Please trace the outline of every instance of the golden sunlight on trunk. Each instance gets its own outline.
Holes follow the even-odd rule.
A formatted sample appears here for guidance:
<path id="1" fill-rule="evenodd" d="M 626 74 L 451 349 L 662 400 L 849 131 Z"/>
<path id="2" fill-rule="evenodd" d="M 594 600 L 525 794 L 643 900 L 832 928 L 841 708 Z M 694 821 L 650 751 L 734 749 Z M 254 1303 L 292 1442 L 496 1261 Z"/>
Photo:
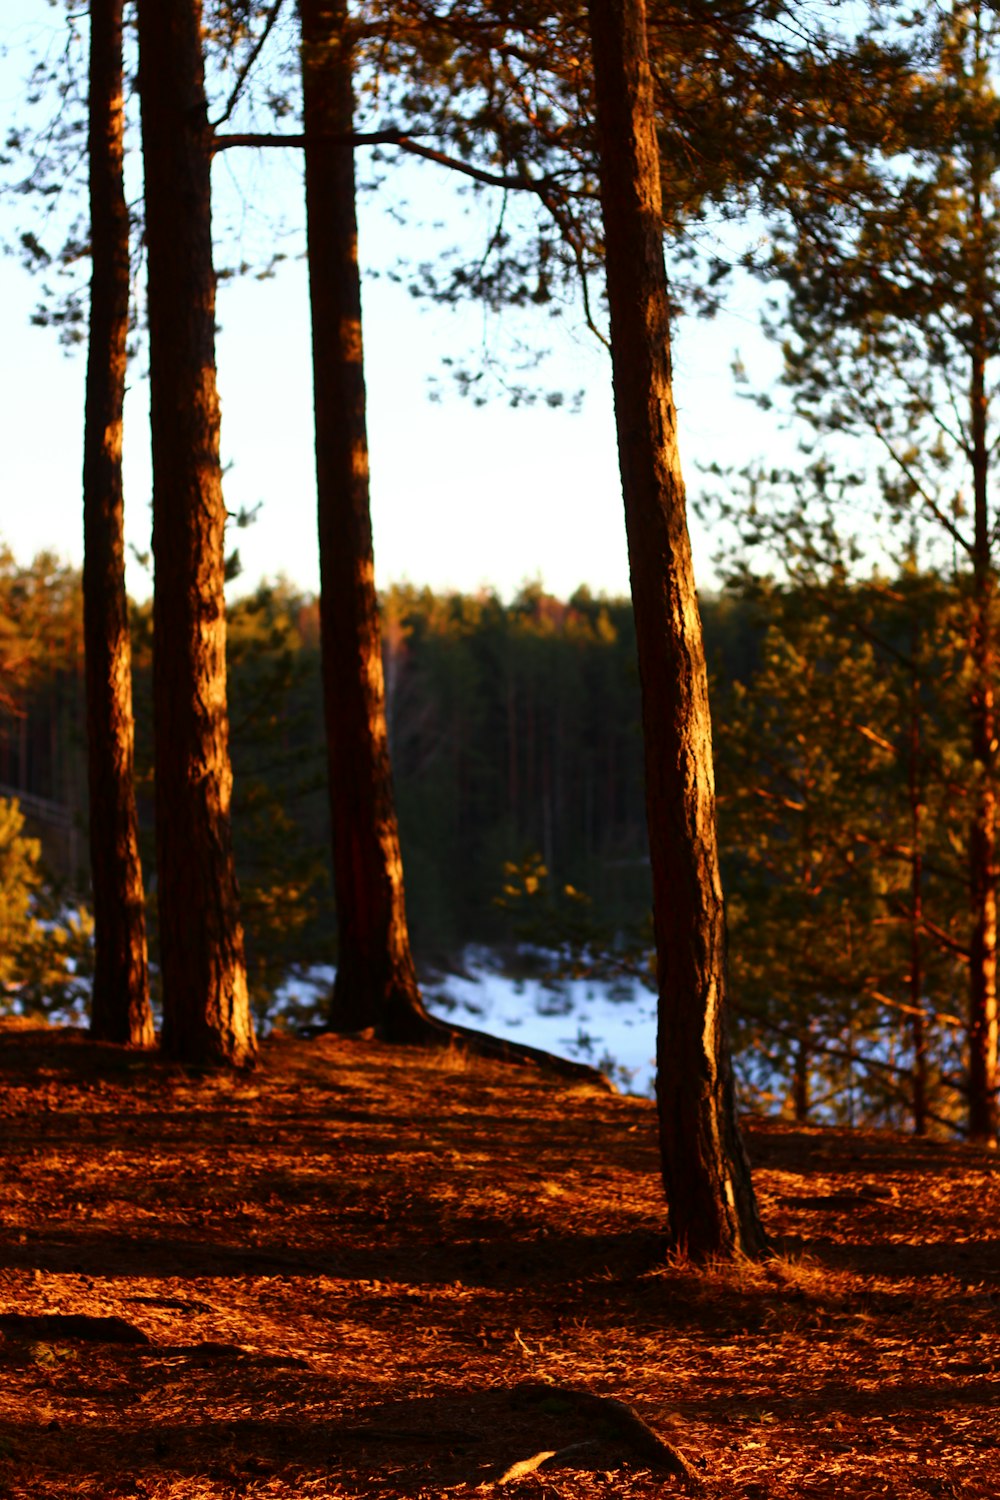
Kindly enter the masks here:
<path id="1" fill-rule="evenodd" d="M 87 716 L 90 850 L 95 926 L 95 965 L 90 1031 L 101 1039 L 143 1047 L 154 1043 L 153 1019 L 149 1004 L 144 899 L 133 776 L 134 737 L 130 635 L 125 585 L 121 454 L 130 289 L 129 218 L 123 183 L 122 0 L 92 0 L 89 123 L 92 270 L 83 470 L 85 560 L 83 569 Z"/>
<path id="2" fill-rule="evenodd" d="M 704 653 L 688 532 L 671 382 L 669 305 L 663 257 L 659 161 L 642 0 L 590 0 L 616 414 L 639 660 L 659 988 L 658 1097 L 662 1168 L 674 1245 L 694 1257 L 762 1253 L 767 1249 L 736 1119 L 733 1079 L 725 1026 L 725 929 L 717 850 L 711 732 Z"/>
<path id="3" fill-rule="evenodd" d="M 407 929 L 403 876 L 387 738 L 381 640 L 373 561 L 353 151 L 349 146 L 324 142 L 324 138 L 349 135 L 353 127 L 352 60 L 347 5 L 326 0 L 301 0 L 307 223 L 312 325 L 321 583 L 321 622 L 325 716 L 333 832 L 333 857 L 338 926 L 338 950 L 332 1021 L 341 1030 L 373 1029 L 394 1040 L 415 1040 L 426 1035 L 429 1024 L 419 996 Z"/>
<path id="4" fill-rule="evenodd" d="M 139 6 L 140 82 L 145 170 L 154 491 L 154 715 L 158 889 L 165 1051 L 185 1061 L 247 1065 L 256 1057 L 230 830 L 231 775 L 226 697 L 224 573 L 225 508 L 219 457 L 219 413 L 215 369 L 215 292 L 211 232 L 210 155 L 201 51 L 200 0 L 142 0 Z"/>

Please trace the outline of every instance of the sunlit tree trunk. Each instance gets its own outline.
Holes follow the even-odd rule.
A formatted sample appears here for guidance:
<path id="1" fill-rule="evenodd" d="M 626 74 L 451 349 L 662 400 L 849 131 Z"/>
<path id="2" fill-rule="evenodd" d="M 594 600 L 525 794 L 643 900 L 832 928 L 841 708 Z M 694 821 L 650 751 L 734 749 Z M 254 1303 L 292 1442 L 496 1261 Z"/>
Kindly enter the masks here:
<path id="1" fill-rule="evenodd" d="M 215 289 L 211 234 L 210 143 L 203 75 L 200 0 L 141 0 L 138 7 L 147 243 L 153 469 L 154 631 L 154 721 L 158 895 L 163 1003 L 163 1047 L 173 1057 L 200 1063 L 248 1064 L 255 1055 L 230 827 L 232 777 L 229 754 L 225 655 L 224 530 L 215 357 Z"/>
<path id="2" fill-rule="evenodd" d="M 970 289 L 971 358 L 970 413 L 974 510 L 971 688 L 972 753 L 974 777 L 969 856 L 972 926 L 970 949 L 969 1090 L 969 1138 L 995 1143 L 997 1132 L 997 890 L 996 719 L 994 681 L 997 661 L 994 638 L 995 588 L 988 490 L 990 458 L 987 436 L 988 395 L 986 377 L 989 337 L 987 322 L 988 295 L 984 262 L 987 229 L 984 220 L 982 151 L 975 146 L 972 161 L 972 233 L 974 258 Z"/>
<path id="3" fill-rule="evenodd" d="M 982 464 L 974 461 L 976 506 L 971 695 L 974 781 L 969 853 L 972 930 L 970 949 L 969 1089 L 969 1132 L 972 1139 L 995 1141 L 997 1131 L 997 817 L 995 780 L 996 724 L 993 677 L 996 668 L 993 635 L 994 588 L 990 558 L 986 504 L 986 464 L 983 423 L 976 419 L 981 373 L 978 369 L 974 387 L 973 445 Z"/>
<path id="4" fill-rule="evenodd" d="M 724 913 L 717 854 L 714 785 L 706 669 L 688 533 L 671 384 L 669 308 L 662 248 L 661 193 L 643 0 L 590 0 L 616 414 L 641 682 L 659 988 L 658 1107 L 663 1174 L 674 1244 L 693 1256 L 761 1254 L 767 1249 L 736 1119 L 733 1079 L 725 1029 Z"/>
<path id="5" fill-rule="evenodd" d="M 134 746 L 130 642 L 124 570 L 122 467 L 122 434 L 130 287 L 129 218 L 123 183 L 123 107 L 122 0 L 91 0 L 89 149 L 92 269 L 84 447 L 83 493 L 85 550 L 83 575 L 88 751 L 90 849 L 95 926 L 95 967 L 90 1030 L 98 1038 L 147 1047 L 155 1041 L 149 1001 L 144 903 L 133 776 Z"/>
<path id="6" fill-rule="evenodd" d="M 325 716 L 333 832 L 333 861 L 338 923 L 338 960 L 331 1022 L 340 1029 L 374 1029 L 389 1039 L 405 1040 L 425 1035 L 427 1019 L 420 1000 L 407 928 L 402 867 L 387 740 L 382 655 L 373 560 L 353 150 L 344 142 L 353 129 L 352 53 L 345 0 L 300 0 L 308 253 L 311 297 L 321 582 L 321 625 Z"/>
<path id="7" fill-rule="evenodd" d="M 923 779 L 921 773 L 921 728 L 919 675 L 914 671 L 910 691 L 910 726 L 908 756 L 908 784 L 913 858 L 911 872 L 909 1002 L 909 1026 L 913 1054 L 911 1095 L 914 1135 L 921 1136 L 927 1132 L 928 1062 L 923 990 L 924 976 L 922 928 L 923 922 Z M 916 624 L 914 627 L 911 652 L 916 661 L 918 645 Z"/>

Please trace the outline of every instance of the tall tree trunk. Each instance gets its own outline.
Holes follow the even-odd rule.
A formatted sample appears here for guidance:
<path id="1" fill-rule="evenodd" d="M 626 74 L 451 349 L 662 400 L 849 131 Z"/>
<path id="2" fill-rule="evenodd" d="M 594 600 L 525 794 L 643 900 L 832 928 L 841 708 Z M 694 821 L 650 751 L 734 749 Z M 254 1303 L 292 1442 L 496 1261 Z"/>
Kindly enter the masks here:
<path id="1" fill-rule="evenodd" d="M 353 130 L 352 51 L 346 0 L 300 0 L 305 138 L 305 180 L 312 325 L 321 584 L 321 628 L 324 697 L 333 834 L 333 857 L 339 943 L 331 1022 L 340 1029 L 359 1030 L 372 1027 L 389 1039 L 406 1040 L 425 1035 L 427 1018 L 420 1000 L 406 921 L 403 872 L 387 742 L 381 638 L 374 578 L 353 152 L 344 140 Z"/>
<path id="2" fill-rule="evenodd" d="M 970 397 L 974 515 L 971 683 L 972 752 L 974 783 L 969 855 L 972 928 L 970 948 L 969 1091 L 969 1138 L 995 1144 L 998 1124 L 997 1103 L 997 853 L 995 660 L 994 633 L 995 590 L 988 497 L 989 465 L 986 371 L 988 345 L 986 276 L 983 262 L 986 232 L 983 210 L 983 164 L 978 146 L 972 160 L 972 229 L 976 262 L 970 290 L 972 339 Z"/>
<path id="3" fill-rule="evenodd" d="M 811 1108 L 810 1072 L 811 1052 L 808 1025 L 800 1031 L 794 1054 L 793 1081 L 792 1096 L 794 1118 L 797 1124 L 808 1124 Z"/>
<path id="4" fill-rule="evenodd" d="M 154 726 L 157 842 L 164 1050 L 176 1058 L 199 1063 L 249 1064 L 255 1055 L 230 827 L 231 788 L 226 691 L 224 578 L 224 524 L 215 357 L 215 284 L 211 241 L 210 141 L 203 73 L 200 0 L 140 0 L 138 9 L 148 271 L 153 466 L 154 634 Z"/>
<path id="5" fill-rule="evenodd" d="M 671 383 L 669 305 L 662 247 L 661 191 L 643 0 L 589 0 L 596 94 L 616 415 L 642 691 L 647 811 L 652 865 L 659 994 L 658 1107 L 663 1175 L 674 1244 L 693 1256 L 762 1254 L 767 1248 L 737 1123 L 732 1072 L 725 1029 L 725 942 L 723 901 L 718 867 L 711 735 L 704 651 L 688 534 Z"/>
<path id="6" fill-rule="evenodd" d="M 83 572 L 88 752 L 90 848 L 95 925 L 95 968 L 90 1029 L 96 1037 L 137 1046 L 151 1046 L 155 1039 L 149 1000 L 144 900 L 133 777 L 134 751 L 130 638 L 124 573 L 122 437 L 130 285 L 129 218 L 123 183 L 123 121 L 122 0 L 91 0 L 89 152 L 92 269 L 84 447 L 83 494 L 85 555 Z"/>
<path id="7" fill-rule="evenodd" d="M 911 874 L 909 1008 L 910 1033 L 913 1052 L 912 1081 L 912 1106 L 914 1135 L 924 1136 L 927 1129 L 928 1058 L 923 991 L 924 984 L 922 931 L 923 919 L 923 781 L 921 770 L 920 676 L 914 668 L 910 689 L 910 725 L 908 763 L 908 785 L 913 856 Z M 915 620 L 911 642 L 911 655 L 916 662 L 919 642 Z"/>

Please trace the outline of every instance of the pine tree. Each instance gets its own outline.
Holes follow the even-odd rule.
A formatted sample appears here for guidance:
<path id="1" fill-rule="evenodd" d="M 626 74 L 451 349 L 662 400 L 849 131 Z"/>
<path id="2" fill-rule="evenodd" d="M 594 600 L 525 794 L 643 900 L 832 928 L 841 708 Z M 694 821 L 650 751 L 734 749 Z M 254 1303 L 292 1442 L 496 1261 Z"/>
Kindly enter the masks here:
<path id="1" fill-rule="evenodd" d="M 140 1046 L 152 1045 L 154 1036 L 148 991 L 144 896 L 133 779 L 134 741 L 129 623 L 125 590 L 122 482 L 122 432 L 130 295 L 129 217 L 123 182 L 124 128 L 122 37 L 122 0 L 93 0 L 90 10 L 90 63 L 89 146 L 92 277 L 84 448 L 83 500 L 85 541 L 84 592 L 91 864 L 95 927 L 95 966 L 90 1028 L 97 1037 Z"/>
<path id="2" fill-rule="evenodd" d="M 969 1130 L 973 1139 L 993 1141 L 997 1131 L 997 734 L 995 698 L 997 665 L 996 530 L 990 500 L 990 479 L 995 461 L 993 386 L 998 267 L 997 95 L 993 81 L 999 36 L 993 7 L 974 2 L 931 12 L 920 28 L 917 64 L 891 72 L 887 94 L 864 108 L 848 109 L 815 142 L 820 169 L 799 178 L 799 200 L 774 264 L 790 290 L 786 373 L 797 411 L 822 432 L 858 435 L 875 444 L 882 456 L 886 519 L 911 531 L 916 517 L 928 545 L 934 537 L 942 571 L 951 571 L 965 601 L 966 755 L 969 968 L 968 1051 Z M 888 6 L 877 16 L 883 29 L 911 18 Z"/>
<path id="3" fill-rule="evenodd" d="M 767 1245 L 736 1120 L 734 1085 L 727 1038 L 724 912 L 717 856 L 713 766 L 706 669 L 688 533 L 671 381 L 669 305 L 663 256 L 660 175 L 643 0 L 589 0 L 601 162 L 602 201 L 616 414 L 642 691 L 648 820 L 652 863 L 659 994 L 657 1082 L 662 1167 L 674 1244 L 694 1256 L 763 1254 Z"/>
<path id="4" fill-rule="evenodd" d="M 232 777 L 229 755 L 225 649 L 224 550 L 225 511 L 219 455 L 219 411 L 215 374 L 215 287 L 211 235 L 210 140 L 204 91 L 200 0 L 139 0 L 140 81 L 145 187 L 154 491 L 154 716 L 158 897 L 164 1016 L 162 1043 L 168 1054 L 191 1062 L 247 1065 L 255 1055 L 230 828 Z"/>
<path id="5" fill-rule="evenodd" d="M 371 522 L 353 149 L 343 142 L 354 134 L 351 28 L 344 0 L 300 0 L 308 254 L 309 258 L 319 514 L 323 674 L 338 932 L 338 962 L 331 1017 L 338 1028 L 359 1031 L 371 1026 L 390 1039 L 407 1040 L 430 1029 L 420 998 L 407 929 L 402 865 L 389 759 L 380 626 L 376 596 Z"/>

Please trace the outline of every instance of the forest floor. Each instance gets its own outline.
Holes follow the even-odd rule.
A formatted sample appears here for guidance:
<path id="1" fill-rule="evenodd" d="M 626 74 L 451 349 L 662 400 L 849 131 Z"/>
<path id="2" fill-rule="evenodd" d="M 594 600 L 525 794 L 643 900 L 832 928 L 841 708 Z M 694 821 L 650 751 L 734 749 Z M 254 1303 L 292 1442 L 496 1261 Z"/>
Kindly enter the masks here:
<path id="1" fill-rule="evenodd" d="M 515 1068 L 331 1039 L 268 1042 L 259 1072 L 243 1076 L 199 1075 L 62 1030 L 0 1029 L 0 1497 L 189 1500 L 511 1496 L 511 1500 L 645 1499 L 684 1492 L 625 1409 L 590 1397 L 614 1397 L 683 1453 L 709 1497 L 1000 1496 L 1000 1163 L 986 1151 L 884 1135 L 747 1122 L 748 1140 L 763 1214 L 779 1253 L 767 1264 L 695 1268 L 666 1254 L 653 1105 Z M 524 1461 L 553 1449 L 557 1457 L 529 1472 Z"/>

